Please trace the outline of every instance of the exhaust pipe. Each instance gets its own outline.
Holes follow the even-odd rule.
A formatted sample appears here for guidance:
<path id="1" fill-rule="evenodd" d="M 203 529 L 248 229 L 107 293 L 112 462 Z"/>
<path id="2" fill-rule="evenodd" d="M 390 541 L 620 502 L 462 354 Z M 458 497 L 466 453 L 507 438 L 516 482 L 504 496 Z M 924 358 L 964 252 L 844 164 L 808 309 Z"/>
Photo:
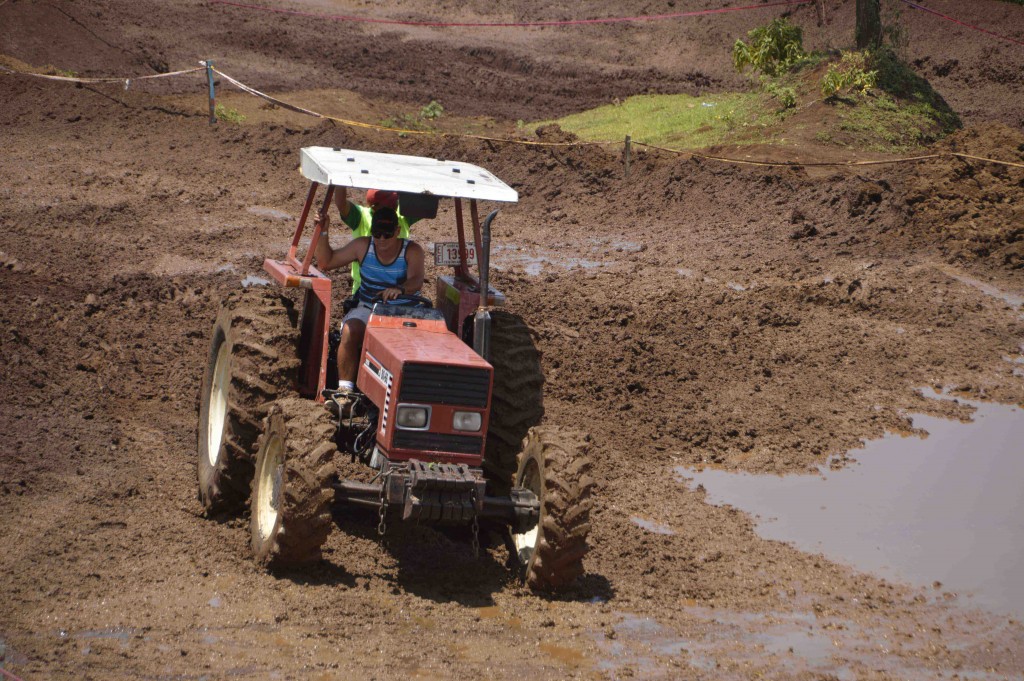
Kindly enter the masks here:
<path id="1" fill-rule="evenodd" d="M 482 253 L 478 254 L 480 278 L 480 303 L 474 317 L 474 350 L 484 359 L 489 361 L 490 339 L 490 315 L 487 309 L 489 285 L 489 258 L 491 231 L 491 224 L 499 211 L 494 209 L 485 219 L 482 226 Z"/>

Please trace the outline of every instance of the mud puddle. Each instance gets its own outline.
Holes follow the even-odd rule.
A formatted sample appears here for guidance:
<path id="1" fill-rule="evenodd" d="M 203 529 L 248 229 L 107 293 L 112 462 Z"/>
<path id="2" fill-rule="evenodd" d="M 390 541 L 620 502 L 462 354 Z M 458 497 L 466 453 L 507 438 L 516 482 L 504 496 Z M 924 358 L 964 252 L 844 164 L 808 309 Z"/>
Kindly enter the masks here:
<path id="1" fill-rule="evenodd" d="M 1020 481 L 1024 479 L 1024 411 L 1014 406 L 961 400 L 977 408 L 972 422 L 964 423 L 923 415 L 913 415 L 913 426 L 929 432 L 926 438 L 889 435 L 851 453 L 858 463 L 835 471 L 821 465 L 821 476 L 760 476 L 679 467 L 675 470 L 690 486 L 703 485 L 710 503 L 731 505 L 760 517 L 758 532 L 765 538 L 792 542 L 801 550 L 819 552 L 863 570 L 933 588 L 937 597 L 963 596 L 961 603 L 1024 617 L 1024 595 L 1020 575 L 1024 573 L 1024 495 L 1020 494 Z"/>
<path id="2" fill-rule="evenodd" d="M 269 207 L 256 205 L 247 207 L 247 211 L 252 214 L 276 220 L 291 221 L 294 219 L 291 214 L 281 210 Z"/>
<path id="3" fill-rule="evenodd" d="M 926 642 L 895 644 L 886 626 L 863 625 L 842 617 L 822 618 L 810 609 L 791 612 L 769 612 L 761 613 L 707 608 L 691 605 L 683 608 L 682 613 L 694 622 L 679 632 L 653 618 L 630 613 L 617 613 L 620 619 L 606 632 L 591 632 L 600 653 L 592 667 L 614 678 L 660 679 L 682 677 L 678 670 L 687 667 L 699 670 L 716 679 L 777 678 L 826 678 L 850 681 L 881 673 L 895 678 L 928 681 L 935 679 L 961 679 L 994 680 L 1008 677 L 979 667 L 963 665 L 954 670 L 940 671 L 924 666 Z M 1006 642 L 997 634 L 1001 646 Z"/>
<path id="4" fill-rule="evenodd" d="M 624 253 L 637 253 L 645 250 L 645 246 L 637 242 L 618 239 L 590 238 L 581 243 L 555 244 L 555 248 L 528 248 L 516 245 L 496 245 L 492 247 L 492 265 L 499 270 L 520 267 L 530 276 L 538 276 L 544 271 L 552 266 L 565 270 L 577 268 L 596 269 L 615 265 L 617 257 Z"/>
<path id="5" fill-rule="evenodd" d="M 1024 305 L 1024 295 L 1019 294 L 1006 291 L 995 286 L 969 276 L 947 267 L 943 267 L 939 269 L 945 274 L 965 284 L 978 290 L 988 296 L 1002 301 L 1011 307 L 1021 309 Z"/>

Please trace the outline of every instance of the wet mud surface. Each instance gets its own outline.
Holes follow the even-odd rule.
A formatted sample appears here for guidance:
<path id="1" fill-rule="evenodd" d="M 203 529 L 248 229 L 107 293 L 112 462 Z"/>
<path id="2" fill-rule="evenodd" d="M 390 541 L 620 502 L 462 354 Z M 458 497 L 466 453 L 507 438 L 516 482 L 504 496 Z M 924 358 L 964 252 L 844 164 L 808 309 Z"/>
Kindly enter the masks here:
<path id="1" fill-rule="evenodd" d="M 946 589 L 916 588 L 757 535 L 754 518 L 679 482 L 675 468 L 701 466 L 754 473 L 807 474 L 857 453 L 864 440 L 913 429 L 910 414 L 967 419 L 969 407 L 922 397 L 921 386 L 1012 405 L 1024 404 L 1021 234 L 1024 170 L 956 160 L 844 170 L 754 168 L 640 152 L 625 179 L 617 149 L 520 147 L 450 139 L 398 138 L 296 119 L 208 127 L 201 102 L 179 114 L 166 103 L 187 88 L 173 82 L 140 89 L 59 84 L 2 75 L 0 81 L 4 158 L 0 169 L 0 361 L 5 389 L 0 397 L 0 583 L 3 668 L 27 679 L 408 678 L 1018 678 L 1024 675 L 1024 627 L 1013 617 L 976 607 Z M 587 573 L 572 592 L 555 598 L 530 594 L 509 575 L 500 543 L 475 560 L 465 536 L 397 525 L 382 544 L 372 516 L 339 513 L 322 564 L 276 577 L 258 569 L 249 556 L 247 519 L 203 519 L 196 497 L 196 403 L 213 318 L 226 293 L 263 280 L 262 258 L 285 253 L 307 187 L 296 171 L 299 147 L 320 144 L 463 159 L 493 170 L 522 196 L 496 220 L 495 284 L 530 324 L 544 359 L 546 421 L 591 432 L 597 484 Z M 385 31 L 252 14 L 202 2 L 15 2 L 0 5 L 0 52 L 37 67 L 49 63 L 90 76 L 185 68 L 207 55 L 267 89 L 344 88 L 378 101 L 442 102 L 449 111 L 503 120 L 551 116 L 639 91 L 690 91 L 735 85 L 723 45 L 766 18 L 739 13 L 684 24 L 644 26 L 648 52 L 621 27 L 587 28 L 571 46 L 553 30 L 481 34 L 409 28 L 394 37 L 406 50 L 380 48 Z M 1023 163 L 1020 55 L 997 43 L 950 40 L 949 29 L 917 14 L 908 17 L 920 69 L 942 62 L 932 81 L 968 125 L 940 148 Z M 489 3 L 466 3 L 451 11 L 459 18 L 519 19 L 623 14 L 609 2 L 565 11 L 522 2 L 494 14 Z M 1022 31 L 1020 7 L 979 1 L 961 17 L 1009 33 Z M 835 3 L 835 18 L 813 40 L 839 42 L 852 23 L 852 2 Z M 451 210 L 413 230 L 423 243 L 452 239 Z M 387 11 L 434 17 L 449 10 L 435 2 L 407 2 Z M 312 1 L 303 9 L 357 13 L 377 6 Z M 665 4 L 641 3 L 629 13 L 669 12 Z M 814 149 L 814 156 L 846 160 L 840 150 Z"/>

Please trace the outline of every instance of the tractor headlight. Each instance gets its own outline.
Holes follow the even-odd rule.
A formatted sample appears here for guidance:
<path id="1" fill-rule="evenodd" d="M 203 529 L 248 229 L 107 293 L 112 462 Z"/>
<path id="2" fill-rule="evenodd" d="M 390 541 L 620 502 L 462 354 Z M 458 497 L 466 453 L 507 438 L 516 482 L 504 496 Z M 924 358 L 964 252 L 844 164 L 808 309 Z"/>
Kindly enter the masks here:
<path id="1" fill-rule="evenodd" d="M 397 414 L 396 419 L 398 427 L 409 429 L 425 429 L 428 425 L 430 412 L 429 407 L 404 405 L 399 405 L 397 409 Z"/>
<path id="2" fill-rule="evenodd" d="M 476 432 L 480 431 L 482 423 L 481 412 L 454 411 L 453 416 L 453 421 L 452 426 L 454 430 L 469 432 Z"/>

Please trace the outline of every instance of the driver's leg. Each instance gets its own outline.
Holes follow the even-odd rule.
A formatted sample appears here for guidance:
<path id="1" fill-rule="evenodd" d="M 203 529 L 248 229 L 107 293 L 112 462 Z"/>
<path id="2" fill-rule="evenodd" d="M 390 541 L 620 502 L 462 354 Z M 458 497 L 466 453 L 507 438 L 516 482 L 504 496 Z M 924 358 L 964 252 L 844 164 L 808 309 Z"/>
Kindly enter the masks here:
<path id="1" fill-rule="evenodd" d="M 350 314 L 346 319 L 343 325 L 340 345 L 337 354 L 339 387 L 353 388 L 356 379 L 362 344 L 366 329 L 366 321 Z"/>

